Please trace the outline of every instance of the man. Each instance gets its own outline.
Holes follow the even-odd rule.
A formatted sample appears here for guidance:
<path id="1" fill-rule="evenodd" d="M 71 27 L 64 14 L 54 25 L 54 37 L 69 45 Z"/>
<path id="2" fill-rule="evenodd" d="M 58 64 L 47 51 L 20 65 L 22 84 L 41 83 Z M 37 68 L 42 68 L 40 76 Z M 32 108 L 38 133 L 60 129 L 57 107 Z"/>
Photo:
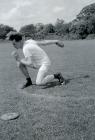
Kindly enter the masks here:
<path id="1" fill-rule="evenodd" d="M 17 32 L 13 32 L 9 33 L 7 38 L 11 41 L 12 41 L 13 46 L 17 49 L 22 49 L 23 51 L 23 55 L 24 53 L 25 58 L 21 59 L 20 58 L 17 52 L 15 50 L 12 54 L 16 60 L 17 64 L 17 65 L 25 77 L 26 78 L 26 82 L 22 85 L 22 89 L 27 87 L 31 85 L 32 85 L 32 83 L 29 73 L 27 69 L 27 67 L 32 67 L 30 68 L 38 69 L 38 72 L 36 80 L 36 85 L 44 85 L 48 83 L 54 79 L 58 79 L 61 85 L 62 84 L 65 82 L 65 81 L 61 73 L 51 74 L 53 75 L 47 75 L 47 73 L 50 67 L 51 63 L 51 62 L 48 56 L 45 51 L 41 48 L 40 49 L 39 45 L 44 45 L 55 44 L 59 46 L 60 47 L 64 47 L 64 45 L 61 41 L 55 40 L 50 41 L 50 40 L 45 41 L 41 41 L 37 42 L 31 39 L 27 40 L 26 41 L 24 37 L 21 33 Z"/>

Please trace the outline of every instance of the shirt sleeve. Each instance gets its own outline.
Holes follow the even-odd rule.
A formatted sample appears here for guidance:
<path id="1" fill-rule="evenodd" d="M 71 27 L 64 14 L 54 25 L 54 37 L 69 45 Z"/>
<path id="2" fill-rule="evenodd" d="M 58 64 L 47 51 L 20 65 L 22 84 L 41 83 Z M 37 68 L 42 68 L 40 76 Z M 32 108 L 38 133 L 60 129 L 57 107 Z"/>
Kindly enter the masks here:
<path id="1" fill-rule="evenodd" d="M 25 47 L 24 45 L 23 52 L 24 56 L 27 57 L 31 57 L 32 55 L 28 45 L 26 45 Z"/>

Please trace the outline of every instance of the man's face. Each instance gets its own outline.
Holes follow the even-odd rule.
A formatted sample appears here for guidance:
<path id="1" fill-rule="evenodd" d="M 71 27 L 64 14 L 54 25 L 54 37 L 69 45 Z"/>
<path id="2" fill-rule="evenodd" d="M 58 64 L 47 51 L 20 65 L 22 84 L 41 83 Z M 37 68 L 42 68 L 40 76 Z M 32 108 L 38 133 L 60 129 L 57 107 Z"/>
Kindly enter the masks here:
<path id="1" fill-rule="evenodd" d="M 21 41 L 16 41 L 15 39 L 13 40 L 12 41 L 13 46 L 17 49 L 20 49 L 21 47 Z"/>

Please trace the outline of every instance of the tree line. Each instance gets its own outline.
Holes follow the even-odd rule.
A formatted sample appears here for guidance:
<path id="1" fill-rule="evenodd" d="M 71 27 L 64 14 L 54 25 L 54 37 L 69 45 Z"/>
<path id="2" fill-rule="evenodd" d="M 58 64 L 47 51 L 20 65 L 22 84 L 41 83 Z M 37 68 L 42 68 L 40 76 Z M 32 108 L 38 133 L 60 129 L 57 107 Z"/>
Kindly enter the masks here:
<path id="1" fill-rule="evenodd" d="M 62 19 L 57 19 L 55 23 L 56 24 L 48 23 L 50 24 L 45 24 L 41 23 L 33 24 L 26 25 L 20 28 L 19 32 L 21 32 L 26 38 L 41 39 L 62 39 L 66 40 L 77 39 L 84 39 L 95 38 L 95 3 L 93 3 L 83 8 L 73 21 L 72 21 L 68 23 L 64 23 L 66 22 Z M 4 39 L 6 38 L 6 34 L 10 32 L 11 31 L 17 31 L 12 27 L 10 27 L 6 25 L 1 24 L 0 27 L 0 39 Z"/>

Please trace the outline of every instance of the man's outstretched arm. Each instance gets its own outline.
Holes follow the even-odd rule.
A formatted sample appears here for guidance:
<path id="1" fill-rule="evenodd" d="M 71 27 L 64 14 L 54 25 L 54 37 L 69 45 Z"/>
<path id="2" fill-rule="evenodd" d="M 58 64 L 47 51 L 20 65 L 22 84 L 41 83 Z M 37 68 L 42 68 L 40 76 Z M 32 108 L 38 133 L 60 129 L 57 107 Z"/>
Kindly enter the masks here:
<path id="1" fill-rule="evenodd" d="M 37 44 L 40 45 L 54 45 L 54 44 L 58 46 L 59 47 L 63 48 L 64 46 L 64 45 L 63 41 L 57 40 L 44 40 L 42 41 L 37 41 Z"/>

